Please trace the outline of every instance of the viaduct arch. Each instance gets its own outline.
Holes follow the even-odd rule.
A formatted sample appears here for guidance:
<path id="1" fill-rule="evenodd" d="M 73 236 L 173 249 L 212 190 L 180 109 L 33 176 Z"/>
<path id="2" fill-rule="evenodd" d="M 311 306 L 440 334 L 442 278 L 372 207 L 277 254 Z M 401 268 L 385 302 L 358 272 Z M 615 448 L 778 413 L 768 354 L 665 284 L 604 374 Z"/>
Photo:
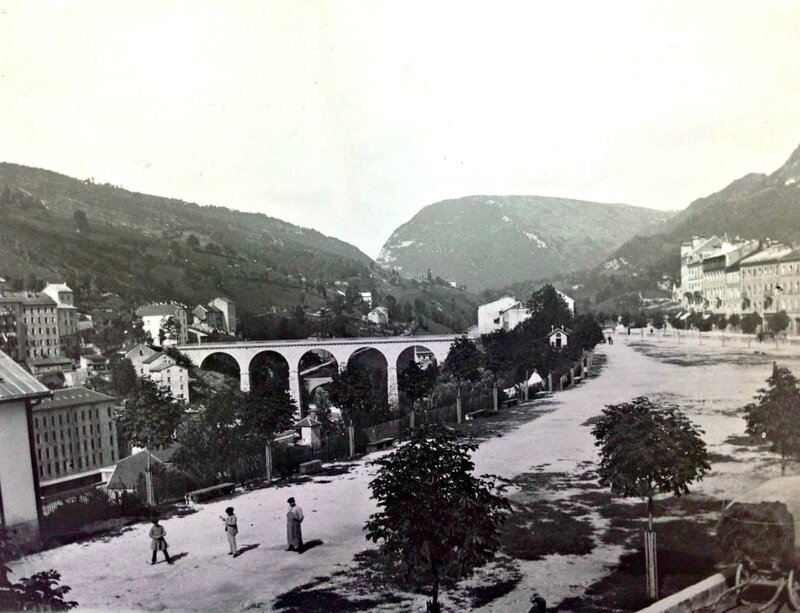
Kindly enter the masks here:
<path id="1" fill-rule="evenodd" d="M 289 365 L 289 393 L 300 408 L 301 402 L 299 366 L 301 358 L 310 350 L 323 349 L 330 353 L 336 360 L 341 368 L 345 366 L 352 355 L 358 351 L 366 349 L 374 349 L 383 355 L 388 365 L 387 378 L 389 403 L 394 404 L 398 403 L 398 378 L 397 367 L 398 359 L 404 350 L 419 346 L 430 350 L 440 365 L 444 362 L 456 335 L 431 335 L 426 336 L 374 337 L 261 341 L 251 341 L 180 345 L 176 348 L 191 360 L 197 367 L 201 367 L 205 359 L 213 354 L 224 354 L 233 358 L 239 366 L 240 376 L 240 387 L 242 391 L 249 391 L 251 383 L 251 363 L 256 356 L 264 352 L 273 352 L 283 357 Z"/>

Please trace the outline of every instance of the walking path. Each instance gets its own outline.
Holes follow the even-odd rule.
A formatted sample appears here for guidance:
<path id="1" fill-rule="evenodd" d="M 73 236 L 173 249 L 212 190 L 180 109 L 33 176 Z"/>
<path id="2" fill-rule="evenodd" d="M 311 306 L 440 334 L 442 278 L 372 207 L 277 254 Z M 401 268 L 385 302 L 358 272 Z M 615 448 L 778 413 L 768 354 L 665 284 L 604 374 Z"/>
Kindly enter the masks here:
<path id="1" fill-rule="evenodd" d="M 73 588 L 69 596 L 79 602 L 84 610 L 239 610 L 249 608 L 268 608 L 276 596 L 320 576 L 328 576 L 350 564 L 355 554 L 370 546 L 362 532 L 363 524 L 376 507 L 369 497 L 368 483 L 374 469 L 362 461 L 346 475 L 317 478 L 298 485 L 261 489 L 227 500 L 200 505 L 197 513 L 163 521 L 172 555 L 187 554 L 173 565 L 149 565 L 149 524 L 135 525 L 119 536 L 82 544 L 74 544 L 30 556 L 14 565 L 15 577 L 51 568 L 61 571 L 63 582 Z M 556 409 L 501 436 L 483 442 L 474 455 L 477 474 L 491 473 L 510 478 L 546 464 L 549 471 L 576 472 L 597 456 L 587 419 L 599 414 L 606 404 L 623 402 L 642 394 L 675 393 L 687 384 L 678 374 L 691 370 L 644 356 L 618 338 L 618 343 L 597 348 L 608 357 L 601 374 L 551 398 Z M 524 611 L 534 589 L 554 604 L 569 596 L 578 595 L 616 563 L 622 551 L 618 546 L 597 544 L 591 554 L 582 556 L 551 556 L 541 561 L 520 563 L 524 577 L 514 591 L 484 607 L 489 611 Z M 285 552 L 285 518 L 287 497 L 294 496 L 306 515 L 303 527 L 305 540 L 321 539 L 323 544 L 300 555 Z M 220 516 L 230 504 L 239 519 L 239 546 L 258 545 L 236 559 L 226 556 L 227 544 Z M 718 443 L 727 433 L 711 434 L 711 438 Z M 766 366 L 752 377 L 763 381 L 761 370 L 769 374 Z"/>

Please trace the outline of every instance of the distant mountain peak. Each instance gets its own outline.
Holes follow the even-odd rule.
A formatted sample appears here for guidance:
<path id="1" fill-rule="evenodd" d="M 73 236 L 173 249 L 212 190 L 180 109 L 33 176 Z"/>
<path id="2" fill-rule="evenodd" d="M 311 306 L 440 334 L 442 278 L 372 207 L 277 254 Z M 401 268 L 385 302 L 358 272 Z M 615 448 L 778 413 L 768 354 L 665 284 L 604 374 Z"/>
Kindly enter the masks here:
<path id="1" fill-rule="evenodd" d="M 772 179 L 779 181 L 785 185 L 797 184 L 800 180 L 800 146 L 798 146 L 781 168 L 771 175 Z"/>

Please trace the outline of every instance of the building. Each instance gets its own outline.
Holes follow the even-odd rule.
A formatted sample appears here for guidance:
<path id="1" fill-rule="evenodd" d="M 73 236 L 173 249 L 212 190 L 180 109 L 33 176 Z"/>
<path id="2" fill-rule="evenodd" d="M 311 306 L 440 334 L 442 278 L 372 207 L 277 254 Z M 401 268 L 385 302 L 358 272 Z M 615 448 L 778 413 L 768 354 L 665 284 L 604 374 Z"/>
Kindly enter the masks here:
<path id="1" fill-rule="evenodd" d="M 136 312 L 136 316 L 142 320 L 143 329 L 150 337 L 152 344 L 158 347 L 180 344 L 185 344 L 188 340 L 188 319 L 186 309 L 181 305 L 173 303 L 157 303 L 140 307 Z"/>
<path id="2" fill-rule="evenodd" d="M 139 491 L 144 489 L 144 474 L 149 466 L 160 466 L 166 470 L 173 469 L 171 465 L 171 459 L 178 447 L 172 447 L 167 449 L 152 451 L 143 450 L 128 456 L 103 470 L 103 480 L 108 490 L 115 492 L 140 493 Z"/>
<path id="3" fill-rule="evenodd" d="M 373 304 L 372 292 L 370 291 L 363 291 L 358 295 L 360 295 L 360 299 L 371 308 Z"/>
<path id="4" fill-rule="evenodd" d="M 742 313 L 756 312 L 768 322 L 779 310 L 786 310 L 795 323 L 790 331 L 797 332 L 796 321 L 800 314 L 796 308 L 786 309 L 787 304 L 791 304 L 792 291 L 785 293 L 784 289 L 794 280 L 793 273 L 785 272 L 796 267 L 792 247 L 779 243 L 774 243 L 740 261 Z"/>
<path id="5" fill-rule="evenodd" d="M 202 327 L 200 329 L 208 329 L 209 331 L 218 330 L 226 330 L 226 326 L 223 312 L 219 309 L 211 305 L 199 305 L 192 310 L 193 318 L 193 325 Z"/>
<path id="6" fill-rule="evenodd" d="M 480 335 L 487 334 L 500 330 L 510 331 L 532 316 L 525 303 L 507 295 L 495 301 L 479 307 L 478 312 L 478 331 Z M 556 293 L 563 299 L 571 313 L 574 315 L 574 300 L 556 288 Z"/>
<path id="7" fill-rule="evenodd" d="M 111 397 L 86 388 L 71 388 L 54 391 L 51 398 L 45 399 L 33 409 L 33 420 L 37 469 L 43 494 L 52 494 L 82 486 L 101 482 L 101 469 L 119 460 L 120 452 L 114 415 L 115 400 Z"/>
<path id="8" fill-rule="evenodd" d="M 79 341 L 78 318 L 78 313 L 77 309 L 74 305 L 74 292 L 65 284 L 48 283 L 45 287 L 42 292 L 56 302 L 57 306 L 57 323 L 62 351 L 65 355 L 69 355 L 69 350 L 77 345 Z"/>
<path id="9" fill-rule="evenodd" d="M 514 298 L 510 296 L 506 296 L 490 303 L 479 306 L 478 311 L 478 332 L 480 335 L 489 334 L 502 328 L 502 312 L 514 306 L 518 301 Z"/>
<path id="10" fill-rule="evenodd" d="M 568 338 L 570 331 L 564 328 L 560 327 L 552 330 L 546 337 L 550 345 L 557 349 L 567 348 L 568 344 Z"/>
<path id="11" fill-rule="evenodd" d="M 41 358 L 61 356 L 61 346 L 58 326 L 57 303 L 45 293 L 26 292 L 4 292 L 0 294 L 0 311 L 5 312 L 4 319 L 7 327 L 12 318 L 16 326 L 16 352 L 15 359 L 29 364 Z"/>
<path id="12" fill-rule="evenodd" d="M 371 322 L 377 324 L 389 324 L 389 318 L 388 309 L 383 306 L 378 306 L 370 311 L 366 316 L 366 319 Z"/>
<path id="13" fill-rule="evenodd" d="M 208 305 L 218 309 L 222 312 L 225 325 L 224 331 L 233 336 L 236 336 L 237 327 L 236 306 L 234 302 L 228 298 L 224 297 L 218 297 L 210 301 Z"/>
<path id="14" fill-rule="evenodd" d="M 137 375 L 141 378 L 147 378 L 157 383 L 160 387 L 169 389 L 173 396 L 188 403 L 190 401 L 188 369 L 179 365 L 169 355 L 144 344 L 138 344 L 125 352 L 124 357 L 131 361 Z"/>
<path id="15" fill-rule="evenodd" d="M 8 529 L 12 537 L 20 544 L 33 544 L 39 540 L 39 520 L 41 516 L 40 485 L 36 468 L 33 419 L 34 406 L 52 395 L 49 390 L 4 353 L 0 351 L 0 523 Z"/>

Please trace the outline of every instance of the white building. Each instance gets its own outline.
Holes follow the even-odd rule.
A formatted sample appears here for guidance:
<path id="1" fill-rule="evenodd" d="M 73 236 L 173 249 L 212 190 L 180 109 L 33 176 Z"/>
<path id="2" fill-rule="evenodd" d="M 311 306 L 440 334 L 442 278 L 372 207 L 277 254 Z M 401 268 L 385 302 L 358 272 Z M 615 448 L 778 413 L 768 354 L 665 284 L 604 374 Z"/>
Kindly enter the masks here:
<path id="1" fill-rule="evenodd" d="M 34 438 L 32 429 L 33 417 L 33 407 L 43 399 L 51 396 L 51 392 L 4 353 L 0 351 L 0 521 L 20 545 L 36 543 L 39 539 L 40 496 L 38 476 L 36 469 Z"/>
<path id="2" fill-rule="evenodd" d="M 168 389 L 175 398 L 188 403 L 190 399 L 189 390 L 189 378 L 187 369 L 177 364 L 173 358 L 145 344 L 139 344 L 125 352 L 125 357 L 131 362 L 138 377 L 149 379 L 157 383 L 159 387 Z"/>
<path id="3" fill-rule="evenodd" d="M 163 345 L 167 346 L 179 344 L 186 344 L 188 340 L 188 322 L 187 311 L 182 305 L 171 303 L 156 303 L 140 307 L 136 312 L 136 316 L 141 318 L 144 331 L 150 335 L 152 344 L 159 347 Z M 169 331 L 170 318 L 174 324 L 175 331 Z"/>
<path id="4" fill-rule="evenodd" d="M 372 301 L 372 292 L 370 291 L 364 291 L 360 292 L 360 297 L 362 301 L 370 307 L 372 307 L 373 302 Z"/>
<path id="5" fill-rule="evenodd" d="M 478 331 L 480 335 L 487 334 L 500 330 L 510 331 L 521 323 L 530 318 L 531 314 L 525 303 L 519 301 L 512 297 L 506 296 L 495 301 L 479 307 L 478 312 Z M 574 315 L 574 300 L 559 290 L 554 290 L 564 300 L 572 315 Z"/>
<path id="6" fill-rule="evenodd" d="M 547 336 L 550 345 L 557 349 L 567 348 L 568 342 L 569 331 L 561 327 L 552 330 Z"/>
<path id="7" fill-rule="evenodd" d="M 502 328 L 502 312 L 514 306 L 518 302 L 514 297 L 506 296 L 492 302 L 478 307 L 478 332 L 480 335 L 489 334 Z"/>

